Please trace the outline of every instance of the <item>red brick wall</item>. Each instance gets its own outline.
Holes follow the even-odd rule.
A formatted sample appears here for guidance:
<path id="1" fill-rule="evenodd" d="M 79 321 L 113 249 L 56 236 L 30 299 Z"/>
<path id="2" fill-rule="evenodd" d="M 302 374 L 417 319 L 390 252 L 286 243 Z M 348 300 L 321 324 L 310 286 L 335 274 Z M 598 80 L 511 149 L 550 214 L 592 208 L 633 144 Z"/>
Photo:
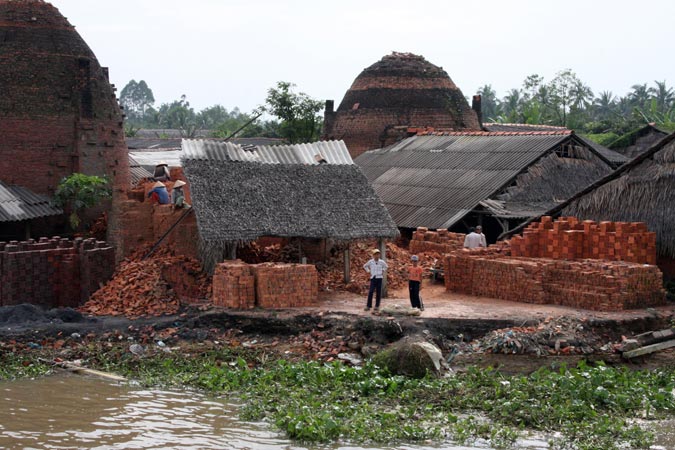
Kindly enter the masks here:
<path id="1" fill-rule="evenodd" d="M 91 239 L 83 240 L 79 238 L 73 241 L 56 237 L 50 239 L 42 238 L 38 241 L 33 240 L 20 242 L 0 243 L 0 305 L 10 305 L 24 303 L 31 303 L 47 307 L 76 306 L 87 300 L 90 294 L 111 277 L 114 270 L 114 249 L 106 243 Z"/>
<path id="2" fill-rule="evenodd" d="M 250 309 L 256 306 L 255 278 L 252 273 L 251 266 L 239 260 L 227 261 L 217 265 L 213 276 L 212 299 L 214 305 L 237 309 Z"/>

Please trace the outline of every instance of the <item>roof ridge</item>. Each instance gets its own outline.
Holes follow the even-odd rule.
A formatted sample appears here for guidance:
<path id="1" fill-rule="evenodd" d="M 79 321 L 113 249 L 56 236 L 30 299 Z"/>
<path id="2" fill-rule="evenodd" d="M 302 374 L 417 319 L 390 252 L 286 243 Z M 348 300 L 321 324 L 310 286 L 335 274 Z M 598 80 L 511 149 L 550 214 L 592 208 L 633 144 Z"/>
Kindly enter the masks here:
<path id="1" fill-rule="evenodd" d="M 416 133 L 419 136 L 513 136 L 536 135 L 561 135 L 561 136 L 574 134 L 574 130 L 564 129 L 559 130 L 533 131 L 424 131 Z"/>

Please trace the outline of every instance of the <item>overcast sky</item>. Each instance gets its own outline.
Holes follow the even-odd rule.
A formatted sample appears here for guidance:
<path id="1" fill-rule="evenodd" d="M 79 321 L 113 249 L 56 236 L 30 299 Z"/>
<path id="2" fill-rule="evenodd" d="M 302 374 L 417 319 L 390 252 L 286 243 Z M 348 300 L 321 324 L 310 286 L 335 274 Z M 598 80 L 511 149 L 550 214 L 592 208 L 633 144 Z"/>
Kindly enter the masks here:
<path id="1" fill-rule="evenodd" d="M 51 0 L 70 21 L 93 50 L 102 66 L 109 66 L 111 81 L 121 90 L 130 79 L 145 80 L 152 89 L 158 104 L 179 98 L 183 93 L 197 110 L 216 104 L 246 112 L 263 103 L 267 90 L 280 80 L 290 81 L 315 99 L 334 99 L 337 105 L 356 76 L 366 67 L 393 51 L 419 53 L 432 63 L 443 67 L 467 97 L 484 84 L 491 84 L 501 98 L 509 88 L 520 87 L 525 76 L 536 73 L 549 80 L 561 69 L 570 68 L 597 93 L 606 89 L 623 96 L 633 84 L 665 80 L 670 85 L 675 85 L 674 31 L 675 1 L 577 0 L 398 1 L 342 0 L 333 1 L 253 0 Z"/>

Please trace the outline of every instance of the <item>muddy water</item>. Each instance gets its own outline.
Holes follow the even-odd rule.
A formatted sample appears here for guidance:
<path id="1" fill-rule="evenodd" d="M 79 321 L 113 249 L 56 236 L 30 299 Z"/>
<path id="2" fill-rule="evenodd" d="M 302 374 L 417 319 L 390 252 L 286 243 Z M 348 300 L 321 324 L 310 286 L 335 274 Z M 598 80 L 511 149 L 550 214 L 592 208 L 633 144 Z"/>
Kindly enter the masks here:
<path id="1" fill-rule="evenodd" d="M 265 424 L 237 421 L 236 406 L 223 399 L 213 399 L 195 392 L 183 391 L 146 390 L 75 375 L 58 375 L 40 379 L 0 383 L 0 448 L 5 449 L 284 449 L 360 450 L 365 447 L 342 445 L 304 447 L 285 439 Z M 391 448 L 416 450 L 490 448 L 486 446 L 464 447 L 445 444 L 440 447 L 426 446 L 396 446 Z M 542 440 L 520 441 L 517 449 L 542 449 L 547 447 Z"/>

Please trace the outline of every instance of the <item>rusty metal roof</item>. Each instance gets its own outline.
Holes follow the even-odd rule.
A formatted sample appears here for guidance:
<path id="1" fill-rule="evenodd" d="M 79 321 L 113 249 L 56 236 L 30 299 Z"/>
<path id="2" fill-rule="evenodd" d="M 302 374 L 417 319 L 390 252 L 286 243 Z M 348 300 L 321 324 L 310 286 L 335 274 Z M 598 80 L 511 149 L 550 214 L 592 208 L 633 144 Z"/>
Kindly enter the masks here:
<path id="1" fill-rule="evenodd" d="M 413 228 L 419 226 L 434 228 L 448 228 L 487 199 L 512 182 L 515 177 L 543 155 L 564 142 L 576 138 L 569 130 L 526 132 L 473 132 L 417 135 L 383 149 L 369 151 L 356 158 L 355 163 L 359 165 L 388 209 L 392 217 L 399 227 Z"/>
<path id="2" fill-rule="evenodd" d="M 28 189 L 20 186 L 12 185 L 7 185 L 0 181 L 0 222 L 8 222 L 21 221 L 50 216 L 59 215 L 63 214 L 62 210 L 54 205 L 48 197 L 34 193 Z"/>
<path id="3" fill-rule="evenodd" d="M 317 156 L 321 157 L 328 165 L 352 165 L 353 161 L 343 141 L 323 141 L 303 144 L 281 145 L 262 145 L 246 148 L 230 142 L 197 139 L 191 140 L 184 139 L 182 143 L 182 158 L 190 160 L 209 160 L 255 162 L 267 164 L 289 164 L 318 165 Z"/>

